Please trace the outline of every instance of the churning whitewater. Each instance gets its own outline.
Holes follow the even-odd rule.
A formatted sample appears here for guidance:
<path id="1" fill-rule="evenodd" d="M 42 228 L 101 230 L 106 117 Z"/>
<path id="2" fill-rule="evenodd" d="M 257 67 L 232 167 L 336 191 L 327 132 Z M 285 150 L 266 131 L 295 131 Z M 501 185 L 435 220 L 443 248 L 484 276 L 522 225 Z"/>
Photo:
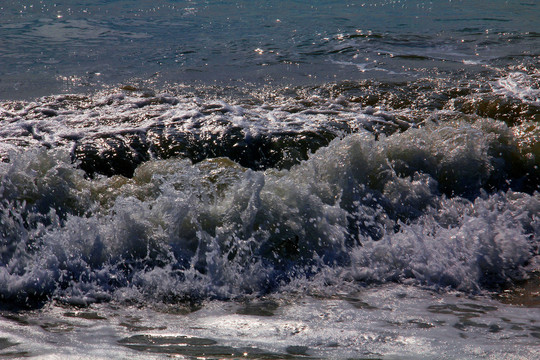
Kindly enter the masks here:
<path id="1" fill-rule="evenodd" d="M 238 104 L 188 97 L 123 90 L 91 97 L 59 96 L 33 102 L 4 104 L 3 151 L 5 162 L 1 164 L 2 269 L 0 277 L 3 301 L 30 305 L 54 299 L 76 305 L 105 301 L 166 301 L 239 298 L 286 291 L 289 286 L 312 288 L 355 287 L 388 282 L 423 285 L 436 289 L 454 289 L 471 293 L 504 289 L 528 278 L 538 265 L 539 210 L 537 142 L 529 140 L 538 135 L 537 122 L 508 126 L 505 122 L 450 109 L 448 104 L 473 100 L 452 97 L 442 109 L 429 112 L 429 116 L 407 116 L 410 109 L 385 111 L 355 102 L 346 93 L 330 99 L 312 93 L 292 102 L 282 97 L 257 104 Z M 528 111 L 537 111 L 537 104 L 531 103 Z"/>
<path id="2" fill-rule="evenodd" d="M 93 359 L 182 357 L 275 359 L 328 358 L 493 358 L 532 359 L 540 332 L 537 307 L 540 220 L 538 103 L 511 81 L 535 80 L 534 75 L 520 77 L 511 72 L 482 93 L 426 81 L 392 85 L 350 82 L 311 87 L 246 90 L 207 89 L 207 96 L 180 89 L 162 93 L 128 87 L 85 95 L 58 95 L 30 101 L 2 102 L 0 211 L 1 235 L 0 299 L 2 307 L 1 354 L 9 357 L 76 358 L 82 354 Z"/>

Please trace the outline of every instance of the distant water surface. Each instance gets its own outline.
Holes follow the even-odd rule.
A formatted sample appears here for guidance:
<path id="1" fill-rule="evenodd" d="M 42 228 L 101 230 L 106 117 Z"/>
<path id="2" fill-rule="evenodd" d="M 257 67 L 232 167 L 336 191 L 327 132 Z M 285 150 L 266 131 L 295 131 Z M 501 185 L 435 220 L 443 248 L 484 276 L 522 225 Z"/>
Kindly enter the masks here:
<path id="1" fill-rule="evenodd" d="M 486 66 L 504 66 L 508 64 L 533 63 L 537 60 L 540 10 L 536 1 L 490 1 L 489 6 L 483 1 L 299 1 L 120 1 L 31 1 L 3 1 L 0 8 L 0 98 L 15 98 L 86 90 L 137 79 L 156 83 L 215 82 L 229 84 L 238 82 L 297 84 L 372 78 L 411 78 L 457 71 L 462 68 L 475 74 Z"/>

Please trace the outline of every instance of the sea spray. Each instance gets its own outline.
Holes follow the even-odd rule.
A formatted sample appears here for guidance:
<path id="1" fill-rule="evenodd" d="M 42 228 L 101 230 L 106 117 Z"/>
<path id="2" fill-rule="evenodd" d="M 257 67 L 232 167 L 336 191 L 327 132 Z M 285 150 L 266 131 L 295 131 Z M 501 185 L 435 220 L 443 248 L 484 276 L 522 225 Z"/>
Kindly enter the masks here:
<path id="1" fill-rule="evenodd" d="M 131 296 L 153 296 L 163 300 L 181 298 L 231 298 L 275 292 L 299 275 L 308 280 L 325 268 L 344 268 L 359 285 L 392 281 L 422 284 L 474 292 L 502 288 L 527 277 L 526 268 L 537 255 L 539 194 L 511 190 L 512 181 L 526 175 L 519 170 L 529 159 L 521 153 L 511 131 L 493 121 L 482 120 L 477 122 L 459 121 L 427 124 L 423 127 L 376 139 L 371 133 L 361 132 L 338 139 L 289 170 L 252 171 L 226 159 L 211 159 L 196 163 L 183 159 L 153 160 L 140 165 L 131 179 L 119 176 L 89 178 L 71 162 L 66 153 L 41 150 L 10 154 L 10 163 L 2 163 L 2 259 L 3 299 L 55 298 L 77 302 L 91 302 Z"/>

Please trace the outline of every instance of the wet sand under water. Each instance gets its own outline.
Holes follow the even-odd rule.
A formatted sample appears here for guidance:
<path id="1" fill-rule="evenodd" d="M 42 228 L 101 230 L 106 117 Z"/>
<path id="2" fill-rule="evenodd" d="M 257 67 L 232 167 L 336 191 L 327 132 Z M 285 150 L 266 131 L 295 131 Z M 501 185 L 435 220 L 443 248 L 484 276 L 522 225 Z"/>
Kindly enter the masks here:
<path id="1" fill-rule="evenodd" d="M 540 308 L 540 273 L 534 272 L 528 280 L 516 284 L 513 288 L 505 290 L 502 294 L 497 294 L 494 298 L 506 304 L 522 306 L 533 308 Z"/>

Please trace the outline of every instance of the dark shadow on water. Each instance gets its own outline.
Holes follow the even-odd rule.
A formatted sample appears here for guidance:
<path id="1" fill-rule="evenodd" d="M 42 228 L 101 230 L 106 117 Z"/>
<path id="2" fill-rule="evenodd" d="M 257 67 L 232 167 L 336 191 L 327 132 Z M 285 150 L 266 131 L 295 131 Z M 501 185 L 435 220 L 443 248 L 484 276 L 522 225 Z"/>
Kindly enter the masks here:
<path id="1" fill-rule="evenodd" d="M 256 301 L 245 303 L 242 307 L 238 309 L 236 313 L 241 315 L 264 316 L 273 316 L 278 308 L 279 304 L 273 301 L 267 300 L 261 301 Z"/>
<path id="2" fill-rule="evenodd" d="M 229 346 L 219 345 L 215 340 L 204 338 L 181 336 L 163 336 L 141 335 L 137 335 L 119 340 L 119 344 L 136 351 L 172 355 L 170 356 L 178 355 L 196 358 L 210 358 L 233 359 L 237 358 L 254 359 L 309 359 L 308 352 L 308 348 L 303 346 L 289 346 L 284 354 L 280 353 L 275 353 L 252 347 L 236 348 Z"/>

